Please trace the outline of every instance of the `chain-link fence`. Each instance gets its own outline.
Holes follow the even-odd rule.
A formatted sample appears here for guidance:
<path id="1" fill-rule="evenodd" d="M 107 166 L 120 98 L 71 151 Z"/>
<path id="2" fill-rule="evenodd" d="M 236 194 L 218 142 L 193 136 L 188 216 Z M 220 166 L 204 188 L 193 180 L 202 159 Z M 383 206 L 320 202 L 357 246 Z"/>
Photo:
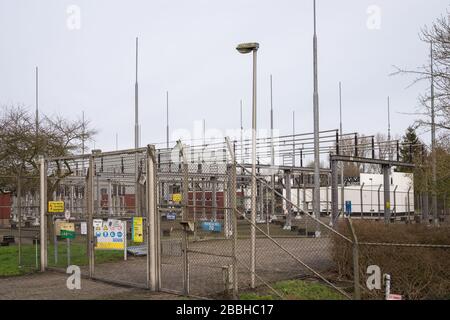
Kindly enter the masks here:
<path id="1" fill-rule="evenodd" d="M 89 169 L 89 162 L 87 158 L 81 157 L 69 157 L 71 158 L 53 159 L 49 159 L 46 163 L 46 167 L 45 196 L 48 203 L 46 213 L 47 249 L 46 254 L 48 267 L 64 270 L 70 265 L 77 265 L 81 267 L 83 273 L 87 275 L 88 253 L 87 230 L 87 205 L 86 203 L 87 173 Z M 73 231 L 73 236 L 68 237 L 63 234 L 61 230 Z M 54 206 L 59 203 L 58 207 Z"/>
<path id="2" fill-rule="evenodd" d="M 49 267 L 64 268 L 71 264 L 80 266 L 83 273 L 91 277 L 113 282 L 130 284 L 138 286 L 147 286 L 147 268 L 146 217 L 147 213 L 146 188 L 146 149 L 108 153 L 95 152 L 91 155 L 51 159 L 47 160 L 47 199 L 48 203 L 47 214 L 47 262 Z"/>
<path id="3" fill-rule="evenodd" d="M 301 175 L 285 176 L 283 181 L 272 180 L 274 175 L 269 175 L 260 170 L 255 177 L 255 199 L 252 200 L 252 176 L 249 170 L 243 167 L 236 168 L 234 162 L 229 160 L 230 155 L 225 157 L 204 159 L 200 162 L 186 160 L 182 154 L 187 152 L 181 146 L 179 163 L 169 161 L 175 155 L 169 151 L 160 152 L 158 168 L 158 207 L 161 219 L 161 289 L 202 297 L 240 298 L 240 293 L 257 290 L 268 290 L 278 298 L 290 298 L 272 286 L 281 280 L 302 279 L 310 277 L 318 279 L 331 288 L 342 298 L 349 297 L 347 293 L 329 280 L 327 273 L 332 265 L 330 233 L 337 233 L 329 227 L 330 219 L 326 212 L 323 216 L 316 219 L 283 195 L 282 185 L 290 183 Z M 252 216 L 251 209 L 254 200 L 256 211 Z"/>
<path id="4" fill-rule="evenodd" d="M 305 200 L 293 197 L 290 185 L 295 185 L 296 179 L 302 176 L 289 171 L 284 173 L 284 179 L 280 180 L 275 186 L 271 183 L 273 176 L 256 176 L 256 183 L 257 188 L 256 200 L 257 206 L 256 221 L 252 221 L 250 211 L 238 209 L 238 248 L 237 252 L 242 253 L 237 256 L 238 264 L 239 290 L 244 293 L 258 291 L 266 292 L 277 298 L 287 299 L 292 298 L 279 284 L 287 280 L 317 279 L 334 292 L 336 298 L 346 298 L 350 297 L 340 284 L 334 282 L 330 273 L 333 265 L 332 256 L 332 234 L 335 234 L 344 241 L 348 240 L 329 227 L 330 217 L 325 209 L 318 218 L 310 214 Z M 256 236 L 253 247 L 252 241 L 252 228 L 255 229 Z M 250 178 L 251 172 L 245 171 Z M 238 197 L 243 196 L 237 193 Z"/>
<path id="5" fill-rule="evenodd" d="M 333 299 L 382 297 L 383 293 L 366 292 L 364 281 L 368 264 L 378 262 L 392 277 L 391 292 L 399 292 L 409 299 L 418 298 L 416 293 L 405 293 L 396 284 L 414 282 L 412 278 L 401 278 L 397 272 L 403 273 L 401 263 L 387 266 L 377 250 L 384 247 L 377 240 L 372 246 L 367 239 L 357 239 L 352 232 L 331 225 L 331 196 L 329 192 L 329 169 L 321 172 L 322 199 L 320 216 L 312 213 L 313 183 L 311 169 L 299 167 L 275 167 L 259 165 L 253 175 L 249 165 L 236 163 L 232 145 L 217 144 L 195 149 L 179 143 L 176 148 L 155 150 L 151 148 L 103 153 L 99 151 L 92 154 L 74 157 L 47 159 L 45 188 L 47 249 L 46 260 L 49 267 L 64 269 L 71 264 L 79 265 L 86 276 L 105 281 L 199 297 L 218 298 L 239 298 L 254 294 L 267 295 L 276 299 L 290 299 L 294 297 L 281 284 L 295 279 L 295 286 L 305 282 L 319 283 L 331 293 L 328 297 Z M 361 188 L 362 223 L 370 222 L 366 211 L 373 189 L 368 196 Z M 395 198 L 406 196 L 395 189 L 394 206 L 402 210 L 414 201 L 412 197 L 403 204 Z M 438 265 L 434 260 L 438 255 L 424 253 L 431 265 Z M 445 282 L 442 277 L 431 277 L 434 286 Z M 408 261 L 408 253 L 404 255 L 397 258 Z M 436 244 L 446 243 L 444 238 Z M 439 274 L 446 275 L 441 267 Z M 432 292 L 444 292 L 434 288 Z M 426 272 L 428 264 L 423 263 Z"/>
<path id="6" fill-rule="evenodd" d="M 19 174 L 14 176 L 0 176 L 0 252 L 2 263 L 2 268 L 0 268 L 0 276 L 17 275 L 25 273 L 33 272 L 39 269 L 40 256 L 39 237 L 39 223 L 38 219 L 39 207 L 39 177 Z"/>
<path id="7" fill-rule="evenodd" d="M 392 295 L 405 300 L 434 299 L 449 299 L 450 285 L 449 261 L 450 251 L 448 227 L 436 228 L 431 229 L 425 226 L 415 225 L 386 225 L 382 223 L 363 221 L 355 221 L 347 220 L 346 224 L 342 222 L 339 227 L 339 231 L 349 236 L 354 235 L 352 243 L 342 241 L 335 237 L 333 244 L 333 259 L 337 268 L 340 279 L 351 281 L 355 278 L 359 290 L 358 295 L 361 299 L 396 299 Z"/>

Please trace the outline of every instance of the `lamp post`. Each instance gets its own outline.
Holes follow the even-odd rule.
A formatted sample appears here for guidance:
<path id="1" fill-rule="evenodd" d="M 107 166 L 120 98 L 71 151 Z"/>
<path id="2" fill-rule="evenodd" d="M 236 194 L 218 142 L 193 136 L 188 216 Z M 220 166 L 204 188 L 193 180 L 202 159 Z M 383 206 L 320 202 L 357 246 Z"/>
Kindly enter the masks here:
<path id="1" fill-rule="evenodd" d="M 255 257 L 256 235 L 256 231 L 255 227 L 256 221 L 256 137 L 257 105 L 256 101 L 257 97 L 256 95 L 257 75 L 257 52 L 259 48 L 259 43 L 243 43 L 238 45 L 236 49 L 239 53 L 244 54 L 253 53 L 253 85 L 252 108 L 252 167 L 251 190 L 251 267 L 251 287 L 254 288 L 255 286 Z"/>

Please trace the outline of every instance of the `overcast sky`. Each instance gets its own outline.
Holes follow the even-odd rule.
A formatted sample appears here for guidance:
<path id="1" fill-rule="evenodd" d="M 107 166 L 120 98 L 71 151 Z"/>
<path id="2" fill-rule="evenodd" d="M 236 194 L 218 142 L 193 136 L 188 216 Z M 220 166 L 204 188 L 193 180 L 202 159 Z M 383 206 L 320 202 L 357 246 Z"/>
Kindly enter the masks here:
<path id="1" fill-rule="evenodd" d="M 115 149 L 115 134 L 119 135 L 119 148 L 134 147 L 134 118 L 135 36 L 139 37 L 140 52 L 139 66 L 141 145 L 165 141 L 165 91 L 169 90 L 171 131 L 183 128 L 192 131 L 195 121 L 206 120 L 207 128 L 230 129 L 239 128 L 239 100 L 244 100 L 244 127 L 251 126 L 251 55 L 239 55 L 235 49 L 237 43 L 252 41 L 260 42 L 258 57 L 258 127 L 269 128 L 270 91 L 269 76 L 273 74 L 275 125 L 283 135 L 292 131 L 292 111 L 295 110 L 297 132 L 312 131 L 312 1 L 284 0 L 154 0 L 150 1 L 100 0 L 0 0 L 0 105 L 23 104 L 34 110 L 34 67 L 40 66 L 40 111 L 48 115 L 59 114 L 71 118 L 81 117 L 82 109 L 99 133 L 96 138 L 96 147 L 105 151 Z M 429 47 L 417 39 L 420 28 L 431 23 L 448 9 L 448 2 L 441 0 L 317 0 L 318 20 L 320 125 L 321 130 L 339 128 L 338 82 L 342 80 L 344 128 L 347 132 L 357 131 L 364 134 L 387 133 L 387 95 L 391 97 L 391 118 L 393 134 L 401 135 L 415 118 L 402 113 L 414 112 L 418 107 L 417 96 L 429 85 L 424 83 L 407 88 L 412 79 L 405 76 L 389 76 L 395 65 L 412 68 L 427 63 Z M 428 143 L 430 137 L 426 133 L 422 138 Z"/>

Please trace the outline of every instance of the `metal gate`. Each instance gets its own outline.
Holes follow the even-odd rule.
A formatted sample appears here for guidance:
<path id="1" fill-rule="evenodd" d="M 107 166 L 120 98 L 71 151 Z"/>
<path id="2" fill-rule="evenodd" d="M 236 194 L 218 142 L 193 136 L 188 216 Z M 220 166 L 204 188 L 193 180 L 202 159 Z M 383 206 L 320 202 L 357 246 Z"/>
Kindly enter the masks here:
<path id="1" fill-rule="evenodd" d="M 45 208 L 47 244 L 45 252 L 47 266 L 62 270 L 71 265 L 78 265 L 81 269 L 82 273 L 92 278 L 140 287 L 148 287 L 148 224 L 147 220 L 148 214 L 147 187 L 148 149 L 142 149 L 103 153 L 97 150 L 88 155 L 48 159 L 44 160 L 45 172 L 46 208 Z M 112 243 L 117 240 L 117 245 L 99 246 L 99 238 L 107 233 L 107 229 Z M 61 233 L 62 226 L 67 228 L 67 224 L 74 229 L 75 236 L 68 238 Z M 133 239 L 133 231 L 138 224 L 142 230 L 139 238 Z M 63 210 L 53 210 L 50 206 L 56 202 L 63 203 Z"/>
<path id="2" fill-rule="evenodd" d="M 332 260 L 332 236 L 346 238 L 328 226 L 329 218 L 314 217 L 290 201 L 274 186 L 273 173 L 269 174 L 263 168 L 256 173 L 256 192 L 257 214 L 254 222 L 249 215 L 251 174 L 247 168 L 236 163 L 233 148 L 222 144 L 212 145 L 199 151 L 178 143 L 176 148 L 155 150 L 152 146 L 142 149 L 103 153 L 99 151 L 89 155 L 41 160 L 44 176 L 41 185 L 45 191 L 43 199 L 45 245 L 43 259 L 47 266 L 63 270 L 71 263 L 80 266 L 83 273 L 89 277 L 115 283 L 200 297 L 230 298 L 262 286 L 269 289 L 280 298 L 284 294 L 272 286 L 279 281 L 308 277 L 317 278 L 346 295 L 323 275 Z M 126 237 L 124 250 L 102 250 L 98 248 L 97 228 L 99 223 L 103 228 L 106 224 L 123 226 Z M 73 223 L 75 235 L 73 239 L 63 239 L 58 234 L 58 223 Z M 135 218 L 142 218 L 142 243 L 133 243 L 131 235 Z M 65 207 L 61 212 L 48 212 L 47 201 L 64 201 Z M 281 170 L 276 175 L 291 179 Z"/>

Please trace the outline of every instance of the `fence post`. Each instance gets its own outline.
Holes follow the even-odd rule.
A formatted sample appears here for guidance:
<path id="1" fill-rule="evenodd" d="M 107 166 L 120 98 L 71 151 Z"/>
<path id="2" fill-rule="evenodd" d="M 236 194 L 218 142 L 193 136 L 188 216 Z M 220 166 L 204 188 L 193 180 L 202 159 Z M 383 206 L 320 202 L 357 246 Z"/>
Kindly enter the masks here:
<path id="1" fill-rule="evenodd" d="M 390 223 L 390 217 L 391 213 L 390 208 L 390 166 L 388 165 L 383 165 L 383 178 L 384 184 L 383 182 L 384 188 L 384 215 L 385 223 Z"/>
<path id="2" fill-rule="evenodd" d="M 331 160 L 331 193 L 332 205 L 331 209 L 332 223 L 333 227 L 336 227 L 339 208 L 338 205 L 338 178 L 337 161 L 333 160 Z"/>
<path id="3" fill-rule="evenodd" d="M 188 221 L 189 217 L 188 210 L 189 210 L 188 206 L 189 202 L 188 197 L 188 185 L 189 181 L 188 172 L 188 164 L 185 151 L 183 146 L 180 140 L 177 143 L 178 147 L 179 147 L 182 165 L 183 171 L 182 194 L 182 221 L 181 221 L 183 228 L 182 241 L 183 263 L 183 280 L 184 294 L 189 296 L 190 288 L 189 270 L 188 247 L 188 239 L 189 225 Z"/>
<path id="4" fill-rule="evenodd" d="M 364 213 L 363 195 L 363 190 L 365 183 L 363 183 L 361 184 L 360 193 L 360 201 L 361 205 L 360 203 L 361 211 L 361 219 L 365 218 L 364 217 L 363 213 Z"/>
<path id="5" fill-rule="evenodd" d="M 354 285 L 354 299 L 357 300 L 361 300 L 361 296 L 359 280 L 360 279 L 359 272 L 359 249 L 358 240 L 354 229 L 350 217 L 346 219 L 348 224 L 349 230 L 350 228 L 353 243 L 352 248 L 353 265 Z"/>
<path id="6" fill-rule="evenodd" d="M 17 183 L 16 198 L 17 196 L 16 206 L 18 218 L 18 237 L 19 235 L 18 244 L 19 266 L 21 269 L 22 265 L 22 197 L 21 178 L 21 174 L 19 170 L 19 173 L 17 177 Z"/>
<path id="7" fill-rule="evenodd" d="M 377 191 L 378 205 L 378 218 L 380 218 L 381 208 L 381 201 L 380 192 L 382 185 L 380 184 Z"/>
<path id="8" fill-rule="evenodd" d="M 156 166 L 155 147 L 152 145 L 147 145 L 147 177 L 146 181 L 147 185 L 147 208 L 148 206 L 147 215 L 147 222 L 146 226 L 147 230 L 147 288 L 153 291 L 159 291 L 160 287 L 159 279 L 160 269 L 159 256 L 160 252 L 158 227 L 159 223 L 159 216 L 157 213 L 156 192 Z"/>
<path id="9" fill-rule="evenodd" d="M 395 220 L 397 216 L 397 206 L 396 195 L 396 191 L 398 187 L 398 185 L 396 185 L 393 191 L 393 206 L 394 220 L 395 223 Z"/>
<path id="10" fill-rule="evenodd" d="M 47 165 L 44 157 L 40 156 L 39 160 L 40 164 L 40 260 L 41 266 L 40 268 L 43 273 L 47 265 L 46 239 L 47 237 L 46 223 L 47 223 L 46 219 L 47 203 L 46 198 L 47 200 Z"/>
<path id="11" fill-rule="evenodd" d="M 88 250 L 89 272 L 89 276 L 91 279 L 94 275 L 95 262 L 94 261 L 95 258 L 94 249 L 93 219 L 94 205 L 93 186 L 94 182 L 94 156 L 90 154 L 89 161 L 88 173 L 87 186 L 87 217 L 88 215 L 87 224 Z"/>
<path id="12" fill-rule="evenodd" d="M 408 223 L 410 223 L 410 215 L 411 211 L 410 204 L 410 194 L 411 186 L 409 186 L 407 193 L 407 207 L 408 213 L 407 218 Z"/>
<path id="13" fill-rule="evenodd" d="M 285 225 L 283 229 L 291 230 L 291 219 L 292 213 L 291 215 L 292 210 L 291 193 L 291 172 L 290 170 L 286 170 L 284 171 L 285 181 L 286 197 L 288 201 L 285 201 L 286 209 L 286 216 Z"/>
<path id="14" fill-rule="evenodd" d="M 231 204 L 232 212 L 231 216 L 232 222 L 232 235 L 233 239 L 232 246 L 232 252 L 233 260 L 232 269 L 233 291 L 233 299 L 238 300 L 238 277 L 237 266 L 238 268 L 237 259 L 237 243 L 238 239 L 237 222 L 237 193 L 236 195 L 237 187 L 236 189 L 237 181 L 236 177 L 237 175 L 236 162 L 234 150 L 232 147 L 228 138 L 226 138 L 227 145 L 231 156 L 231 162 L 232 160 L 231 169 L 230 184 Z"/>
<path id="15" fill-rule="evenodd" d="M 231 189 L 232 197 L 232 214 L 231 216 L 233 228 L 233 249 L 232 247 L 233 255 L 233 298 L 238 300 L 238 274 L 237 270 L 238 266 L 237 261 L 237 242 L 238 238 L 237 221 L 237 212 L 236 189 L 236 164 L 233 160 L 232 171 L 232 184 L 231 182 L 232 190 Z"/>

